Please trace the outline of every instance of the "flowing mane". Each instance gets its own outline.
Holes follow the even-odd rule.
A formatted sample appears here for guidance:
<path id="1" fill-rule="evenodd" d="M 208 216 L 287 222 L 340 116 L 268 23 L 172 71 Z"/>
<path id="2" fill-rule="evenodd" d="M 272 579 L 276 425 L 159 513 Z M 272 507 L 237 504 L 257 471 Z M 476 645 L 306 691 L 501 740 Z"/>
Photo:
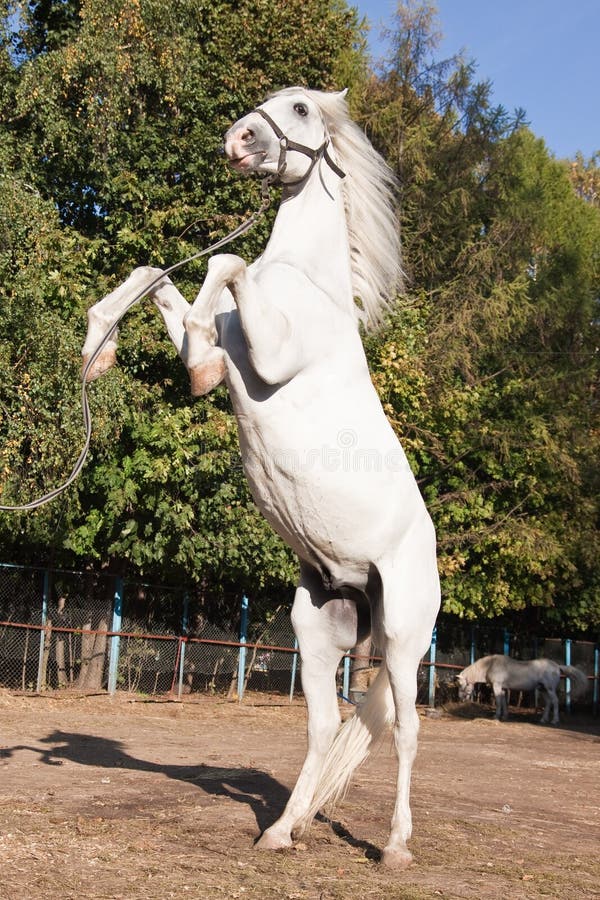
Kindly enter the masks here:
<path id="1" fill-rule="evenodd" d="M 332 93 L 302 89 L 319 107 L 328 129 L 339 165 L 346 173 L 343 190 L 351 255 L 352 282 L 354 297 L 354 314 L 369 330 L 376 329 L 382 322 L 402 284 L 401 253 L 398 221 L 395 213 L 394 194 L 396 180 L 392 171 L 350 116 L 344 92 Z M 282 94 L 293 92 L 299 88 L 289 88 L 277 93 Z"/>

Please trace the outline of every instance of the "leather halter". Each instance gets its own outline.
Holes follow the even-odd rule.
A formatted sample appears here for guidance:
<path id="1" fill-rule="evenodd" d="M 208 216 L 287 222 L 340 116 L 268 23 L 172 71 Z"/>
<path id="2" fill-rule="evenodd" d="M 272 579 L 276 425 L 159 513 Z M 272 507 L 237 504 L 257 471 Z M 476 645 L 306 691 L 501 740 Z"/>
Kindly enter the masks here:
<path id="1" fill-rule="evenodd" d="M 286 155 L 288 150 L 299 152 L 310 158 L 311 164 L 306 174 L 295 182 L 288 182 L 288 184 L 297 184 L 306 179 L 318 161 L 322 158 L 340 179 L 346 178 L 346 173 L 338 167 L 329 154 L 327 150 L 330 140 L 329 136 L 318 149 L 314 149 L 290 140 L 276 123 L 264 109 L 258 107 L 253 111 L 260 115 L 271 127 L 279 141 L 280 151 L 277 172 L 277 178 L 281 178 L 287 166 Z"/>

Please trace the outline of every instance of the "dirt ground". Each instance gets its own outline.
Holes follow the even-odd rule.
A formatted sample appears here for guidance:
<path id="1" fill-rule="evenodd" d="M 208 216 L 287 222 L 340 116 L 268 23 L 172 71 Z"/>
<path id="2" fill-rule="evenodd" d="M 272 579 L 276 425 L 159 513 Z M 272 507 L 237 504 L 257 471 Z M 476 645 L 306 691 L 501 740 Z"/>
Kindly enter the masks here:
<path id="1" fill-rule="evenodd" d="M 333 822 L 318 821 L 293 850 L 273 852 L 253 850 L 255 838 L 281 811 L 302 761 L 305 745 L 305 711 L 303 701 L 249 694 L 241 703 L 203 696 L 182 703 L 149 702 L 133 697 L 16 696 L 0 691 L 0 895 L 4 900 L 182 898 L 254 898 L 262 900 L 329 900 L 367 898 L 561 898 L 600 897 L 600 722 L 570 720 L 557 728 L 543 727 L 522 713 L 509 723 L 495 723 L 486 709 L 475 719 L 444 713 L 437 717 L 422 716 L 420 749 L 413 777 L 414 865 L 399 874 L 379 865 L 379 853 L 386 840 L 394 793 L 394 763 L 391 738 L 376 750 L 358 773 Z"/>

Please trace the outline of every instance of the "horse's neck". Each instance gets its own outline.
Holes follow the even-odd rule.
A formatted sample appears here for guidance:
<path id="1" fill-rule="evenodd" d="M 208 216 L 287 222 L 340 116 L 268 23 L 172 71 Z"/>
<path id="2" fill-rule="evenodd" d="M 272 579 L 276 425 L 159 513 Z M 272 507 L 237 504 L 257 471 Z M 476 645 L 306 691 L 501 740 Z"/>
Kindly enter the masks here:
<path id="1" fill-rule="evenodd" d="M 352 311 L 353 305 L 349 242 L 340 179 L 322 163 L 314 168 L 307 182 L 300 189 L 294 188 L 284 189 L 283 197 L 268 244 L 260 260 L 260 266 L 275 263 L 285 263 L 304 272 L 310 281 L 332 298 L 338 304 Z"/>
<path id="2" fill-rule="evenodd" d="M 484 681 L 487 673 L 487 669 L 489 665 L 489 657 L 483 657 L 476 661 L 467 668 L 468 675 L 471 680 L 475 682 L 480 680 Z"/>

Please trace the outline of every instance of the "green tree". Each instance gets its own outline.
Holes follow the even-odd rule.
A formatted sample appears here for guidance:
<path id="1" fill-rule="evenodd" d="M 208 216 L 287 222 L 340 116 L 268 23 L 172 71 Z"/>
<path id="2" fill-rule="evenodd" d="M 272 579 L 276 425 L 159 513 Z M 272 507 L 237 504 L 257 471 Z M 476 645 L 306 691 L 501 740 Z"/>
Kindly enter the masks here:
<path id="1" fill-rule="evenodd" d="M 399 3 L 389 58 L 375 75 L 366 71 L 364 40 L 355 12 L 340 0 L 277 4 L 261 0 L 210 3 L 205 0 L 47 0 L 20 5 L 20 19 L 5 2 L 0 48 L 0 227 L 1 478 L 3 503 L 28 500 L 64 478 L 79 450 L 78 372 L 86 309 L 141 263 L 164 265 L 225 233 L 258 205 L 258 185 L 231 174 L 217 155 L 225 128 L 271 89 L 297 82 L 320 88 L 348 86 L 354 112 L 398 175 L 407 290 L 384 332 L 368 339 L 369 360 L 385 409 L 407 450 L 438 528 L 445 611 L 464 617 L 520 616 L 521 621 L 591 627 L 600 621 L 598 554 L 598 326 L 600 214 L 596 200 L 597 160 L 558 163 L 523 124 L 523 114 L 492 105 L 492 85 L 475 81 L 474 64 L 459 57 L 439 61 L 435 6 L 431 3 Z M 295 560 L 256 512 L 240 469 L 235 425 L 224 388 L 192 404 L 186 377 L 153 307 L 141 305 L 126 316 L 121 332 L 119 366 L 91 387 L 94 428 L 91 457 L 74 489 L 33 515 L 0 515 L 0 542 L 13 560 L 110 567 L 163 579 L 200 581 L 215 610 L 241 585 L 268 596 L 287 588 L 295 577 Z M 234 247 L 244 258 L 254 258 L 265 244 L 269 217 Z M 195 264 L 177 280 L 191 300 L 203 278 L 204 264 Z"/>
<path id="2" fill-rule="evenodd" d="M 457 58 L 437 63 L 428 57 L 436 48 L 433 5 L 399 5 L 399 27 L 388 66 L 372 87 L 364 119 L 399 175 L 408 290 L 404 302 L 382 340 L 372 342 L 370 356 L 377 384 L 389 414 L 406 444 L 438 528 L 445 611 L 468 617 L 510 615 L 520 610 L 533 621 L 561 619 L 581 628 L 600 621 L 597 556 L 598 491 L 593 461 L 597 456 L 597 370 L 600 222 L 597 213 L 572 192 L 566 170 L 523 125 L 520 111 L 513 118 L 490 104 L 490 86 L 473 83 L 472 67 Z"/>
<path id="3" fill-rule="evenodd" d="M 575 159 L 568 163 L 571 182 L 576 192 L 577 196 L 596 207 L 600 207 L 600 150 L 586 160 L 581 153 L 576 154 Z"/>
<path id="4" fill-rule="evenodd" d="M 2 280 L 15 315 L 1 309 L 2 348 L 12 382 L 5 389 L 5 500 L 28 499 L 61 480 L 81 445 L 77 392 L 79 353 L 85 327 L 85 310 L 141 263 L 162 264 L 179 259 L 227 232 L 260 203 L 257 183 L 233 175 L 218 154 L 225 129 L 269 91 L 294 82 L 327 89 L 348 78 L 364 79 L 363 40 L 354 11 L 336 0 L 273 4 L 264 0 L 233 2 L 134 0 L 48 0 L 21 5 L 21 19 L 5 18 L 0 62 L 6 75 L 0 97 L 0 130 L 5 166 L 25 206 L 6 206 L 7 257 Z M 186 375 L 153 307 L 140 306 L 129 314 L 121 330 L 119 367 L 91 387 L 94 422 L 93 452 L 78 482 L 60 502 L 18 519 L 24 529 L 20 541 L 15 539 L 14 514 L 1 515 L 0 534 L 6 552 L 21 560 L 34 553 L 78 565 L 91 563 L 168 579 L 203 579 L 215 594 L 234 584 L 272 592 L 293 581 L 296 566 L 289 552 L 258 515 L 240 470 L 235 425 L 224 390 L 192 403 Z M 271 225 L 268 218 L 234 248 L 249 260 L 261 251 Z M 178 283 L 191 300 L 201 283 L 205 265 L 196 264 L 183 273 Z M 36 358 L 35 372 L 15 364 L 24 348 Z M 32 383 L 36 387 L 19 419 L 18 402 Z"/>
<path id="5" fill-rule="evenodd" d="M 0 364 L 0 467 L 2 474 L 2 504 L 24 503 L 43 494 L 61 481 L 75 461 L 83 442 L 78 383 L 80 366 L 78 356 L 83 329 L 74 316 L 89 287 L 90 277 L 80 260 L 85 258 L 90 247 L 76 233 L 61 226 L 53 203 L 43 200 L 34 187 L 7 172 L 0 179 Z M 1 531 L 4 551 L 24 561 L 59 558 L 61 546 L 80 511 L 76 492 L 71 492 L 34 514 L 3 514 Z M 126 401 L 107 384 L 101 386 L 96 399 L 94 449 L 109 439 Z"/>

